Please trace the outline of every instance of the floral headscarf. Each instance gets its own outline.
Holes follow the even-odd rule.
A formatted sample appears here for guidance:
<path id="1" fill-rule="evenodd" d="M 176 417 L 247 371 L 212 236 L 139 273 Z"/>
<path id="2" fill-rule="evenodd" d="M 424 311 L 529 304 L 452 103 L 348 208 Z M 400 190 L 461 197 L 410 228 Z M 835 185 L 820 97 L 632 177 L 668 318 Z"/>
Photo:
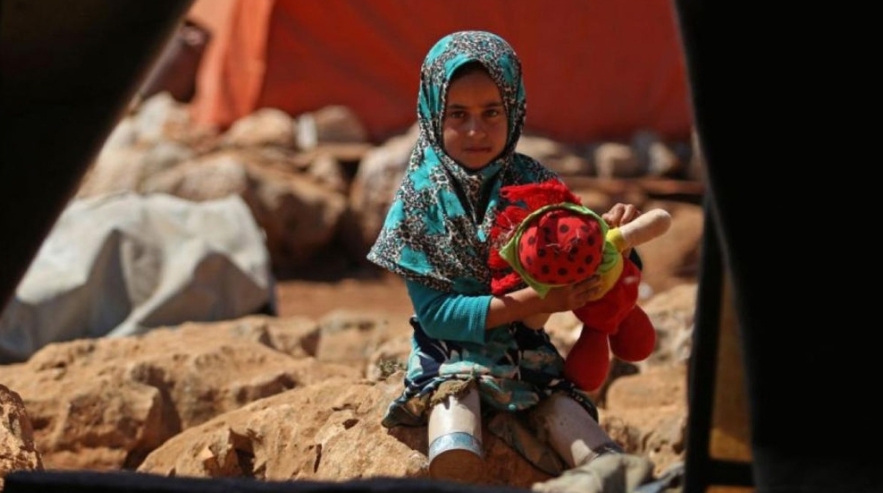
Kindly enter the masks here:
<path id="1" fill-rule="evenodd" d="M 491 274 L 487 264 L 489 249 L 487 239 L 500 203 L 499 191 L 501 186 L 544 181 L 556 176 L 532 158 L 515 152 L 525 119 L 526 101 L 519 58 L 507 42 L 496 34 L 480 31 L 463 31 L 451 34 L 438 41 L 428 53 L 421 68 L 417 110 L 419 135 L 400 187 L 390 208 L 384 225 L 368 256 L 370 261 L 408 279 L 442 291 L 466 294 L 485 294 L 489 292 Z M 508 121 L 508 141 L 499 156 L 481 170 L 473 171 L 460 166 L 445 153 L 443 146 L 443 123 L 447 92 L 452 77 L 457 69 L 470 62 L 478 62 L 484 67 L 499 88 Z"/>

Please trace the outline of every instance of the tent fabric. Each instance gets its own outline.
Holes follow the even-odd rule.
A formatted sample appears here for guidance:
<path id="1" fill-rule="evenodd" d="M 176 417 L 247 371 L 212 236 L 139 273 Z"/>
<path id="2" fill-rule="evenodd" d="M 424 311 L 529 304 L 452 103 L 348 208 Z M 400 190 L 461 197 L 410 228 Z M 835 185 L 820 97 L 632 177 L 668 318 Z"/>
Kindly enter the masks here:
<path id="1" fill-rule="evenodd" d="M 274 313 L 275 295 L 269 254 L 264 243 L 264 236 L 243 199 L 236 195 L 204 202 L 192 202 L 169 195 L 159 194 L 144 196 L 124 193 L 73 200 L 61 214 L 17 288 L 15 295 L 0 313 L 0 364 L 24 361 L 47 344 L 86 338 L 135 335 L 161 326 L 171 326 L 190 321 L 206 322 L 232 319 L 255 313 Z"/>
<path id="2" fill-rule="evenodd" d="M 415 121 L 419 68 L 428 49 L 443 35 L 457 30 L 478 29 L 494 31 L 509 40 L 523 61 L 528 102 L 527 132 L 579 145 L 609 139 L 628 139 L 636 130 L 652 130 L 669 139 L 688 141 L 692 122 L 683 57 L 672 3 L 666 1 L 562 0 L 543 2 L 528 0 L 456 0 L 434 1 L 366 0 L 196 0 L 189 16 L 213 29 L 213 40 L 197 78 L 197 94 L 191 106 L 195 123 L 227 128 L 237 119 L 263 107 L 279 108 L 294 116 L 330 105 L 345 105 L 355 110 L 375 142 L 405 131 Z"/>

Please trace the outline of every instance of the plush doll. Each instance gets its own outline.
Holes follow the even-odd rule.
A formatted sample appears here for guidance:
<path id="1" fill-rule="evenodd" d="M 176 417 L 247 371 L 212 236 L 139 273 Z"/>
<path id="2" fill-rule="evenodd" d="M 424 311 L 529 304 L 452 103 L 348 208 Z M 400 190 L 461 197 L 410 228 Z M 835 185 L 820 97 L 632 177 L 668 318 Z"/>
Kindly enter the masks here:
<path id="1" fill-rule="evenodd" d="M 491 232 L 491 248 L 489 264 L 492 270 L 492 293 L 498 295 L 529 285 L 544 297 L 552 287 L 573 283 L 597 274 L 601 277 L 601 290 L 594 299 L 573 312 L 583 325 L 577 341 L 565 358 L 565 375 L 581 389 L 591 392 L 601 387 L 608 375 L 612 355 L 629 362 L 636 362 L 648 358 L 655 348 L 656 332 L 647 315 L 637 304 L 641 270 L 625 253 L 632 247 L 646 242 L 666 232 L 671 224 L 671 216 L 661 208 L 648 211 L 629 223 L 613 229 L 596 213 L 582 205 L 580 200 L 559 179 L 541 183 L 503 187 L 501 197 L 507 205 L 499 212 Z"/>

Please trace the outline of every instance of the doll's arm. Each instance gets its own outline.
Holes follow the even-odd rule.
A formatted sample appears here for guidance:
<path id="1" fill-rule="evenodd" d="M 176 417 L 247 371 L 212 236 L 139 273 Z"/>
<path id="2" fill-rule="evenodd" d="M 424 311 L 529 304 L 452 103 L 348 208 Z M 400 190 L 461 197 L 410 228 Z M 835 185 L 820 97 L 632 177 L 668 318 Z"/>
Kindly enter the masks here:
<path id="1" fill-rule="evenodd" d="M 608 233 L 608 238 L 617 248 L 621 252 L 633 247 L 647 242 L 667 232 L 671 224 L 671 217 L 669 213 L 662 209 L 653 209 L 642 214 L 632 221 L 617 228 L 612 228 Z"/>

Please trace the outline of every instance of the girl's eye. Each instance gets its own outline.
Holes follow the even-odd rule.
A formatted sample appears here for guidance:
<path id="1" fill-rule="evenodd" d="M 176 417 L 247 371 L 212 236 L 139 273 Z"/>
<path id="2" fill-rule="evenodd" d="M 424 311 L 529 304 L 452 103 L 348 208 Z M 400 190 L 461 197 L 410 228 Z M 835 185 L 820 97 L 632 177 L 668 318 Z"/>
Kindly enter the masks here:
<path id="1" fill-rule="evenodd" d="M 449 116 L 452 118 L 456 119 L 460 119 L 464 117 L 465 116 L 465 112 L 457 110 L 450 112 Z"/>

